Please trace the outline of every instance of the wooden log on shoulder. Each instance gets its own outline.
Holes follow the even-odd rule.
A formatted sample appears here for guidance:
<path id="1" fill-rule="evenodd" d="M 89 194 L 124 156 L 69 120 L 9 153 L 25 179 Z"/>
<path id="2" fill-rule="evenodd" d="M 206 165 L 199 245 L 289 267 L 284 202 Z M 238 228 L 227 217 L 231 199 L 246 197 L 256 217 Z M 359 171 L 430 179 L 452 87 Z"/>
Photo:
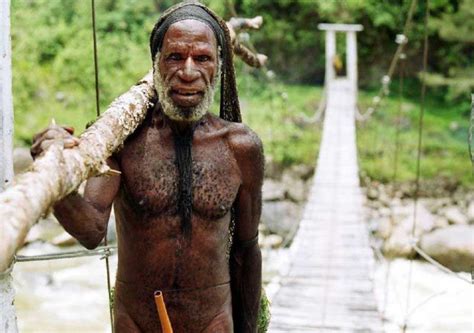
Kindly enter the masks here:
<path id="1" fill-rule="evenodd" d="M 10 265 L 16 252 L 22 245 L 29 230 L 54 203 L 77 189 L 80 184 L 91 176 L 107 173 L 109 169 L 105 161 L 143 121 L 152 101 L 156 99 L 156 94 L 153 84 L 152 73 L 150 72 L 127 92 L 115 99 L 101 117 L 81 135 L 79 145 L 70 149 L 63 149 L 63 141 L 54 143 L 40 156 L 36 159 L 29 171 L 14 179 L 13 184 L 0 194 L 0 272 L 5 271 Z"/>

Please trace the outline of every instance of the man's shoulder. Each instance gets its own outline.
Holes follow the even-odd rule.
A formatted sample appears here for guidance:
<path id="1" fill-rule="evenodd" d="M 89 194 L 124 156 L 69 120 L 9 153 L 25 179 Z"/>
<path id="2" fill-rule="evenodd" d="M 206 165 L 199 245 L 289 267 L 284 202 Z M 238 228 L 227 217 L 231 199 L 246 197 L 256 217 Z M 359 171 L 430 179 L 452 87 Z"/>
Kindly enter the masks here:
<path id="1" fill-rule="evenodd" d="M 257 134 L 249 127 L 243 123 L 239 123 L 227 121 L 220 118 L 216 116 L 212 115 L 211 121 L 219 128 L 225 130 L 227 141 L 231 149 L 236 153 L 240 155 L 243 154 L 259 155 L 263 155 L 263 147 L 262 142 Z"/>

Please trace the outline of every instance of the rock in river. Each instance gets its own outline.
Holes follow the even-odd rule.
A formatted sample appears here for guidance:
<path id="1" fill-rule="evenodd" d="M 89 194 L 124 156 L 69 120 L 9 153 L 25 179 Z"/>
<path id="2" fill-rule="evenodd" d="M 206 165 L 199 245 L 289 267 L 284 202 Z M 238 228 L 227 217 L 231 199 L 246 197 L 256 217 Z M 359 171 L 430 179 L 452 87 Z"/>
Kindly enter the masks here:
<path id="1" fill-rule="evenodd" d="M 474 266 L 474 225 L 452 225 L 445 228 L 436 230 L 423 236 L 420 243 L 421 249 L 436 260 L 453 270 L 458 271 L 470 271 Z"/>

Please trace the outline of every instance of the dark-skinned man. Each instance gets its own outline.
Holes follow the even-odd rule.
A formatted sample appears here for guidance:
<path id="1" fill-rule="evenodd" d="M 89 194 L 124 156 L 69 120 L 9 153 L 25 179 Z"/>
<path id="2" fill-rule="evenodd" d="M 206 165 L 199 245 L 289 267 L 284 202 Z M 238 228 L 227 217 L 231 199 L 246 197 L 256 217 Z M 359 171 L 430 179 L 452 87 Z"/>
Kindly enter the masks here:
<path id="1" fill-rule="evenodd" d="M 66 230 L 88 248 L 96 248 L 104 237 L 112 205 L 116 216 L 118 245 L 118 265 L 114 308 L 116 332 L 162 332 L 154 303 L 154 291 L 162 290 L 174 332 L 255 332 L 261 289 L 261 256 L 257 238 L 261 206 L 261 189 L 263 178 L 263 154 L 261 142 L 252 131 L 240 123 L 240 114 L 236 90 L 229 33 L 224 22 L 203 5 L 196 3 L 182 3 L 165 12 L 153 29 L 150 42 L 158 101 L 149 111 L 144 122 L 125 142 L 123 148 L 108 160 L 110 167 L 121 172 L 120 176 L 90 178 L 82 195 L 72 193 L 54 206 L 55 215 Z M 66 148 L 75 146 L 78 142 L 70 128 L 53 126 L 35 136 L 32 153 L 36 157 L 54 140 L 62 139 Z M 209 113 L 215 88 L 221 82 L 220 118 Z"/>

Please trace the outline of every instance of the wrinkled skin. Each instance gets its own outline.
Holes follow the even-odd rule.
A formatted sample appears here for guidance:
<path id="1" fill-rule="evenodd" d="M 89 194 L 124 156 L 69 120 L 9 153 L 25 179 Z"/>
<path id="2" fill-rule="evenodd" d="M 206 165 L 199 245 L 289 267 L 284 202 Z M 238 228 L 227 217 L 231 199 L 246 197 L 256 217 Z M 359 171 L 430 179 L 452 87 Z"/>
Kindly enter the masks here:
<path id="1" fill-rule="evenodd" d="M 120 176 L 90 178 L 83 197 L 76 193 L 70 195 L 54 206 L 55 215 L 66 230 L 88 248 L 96 248 L 103 238 L 113 203 L 115 209 L 118 243 L 118 265 L 115 300 L 115 332 L 162 332 L 154 303 L 153 295 L 155 290 L 162 290 L 174 332 L 255 332 L 261 285 L 261 256 L 257 243 L 245 248 L 233 247 L 230 263 L 226 254 L 229 243 L 230 208 L 235 206 L 236 215 L 234 239 L 236 243 L 254 238 L 257 233 L 261 207 L 261 189 L 263 178 L 263 156 L 261 143 L 257 136 L 244 125 L 225 121 L 208 113 L 197 122 L 175 121 L 165 115 L 159 104 L 148 113 L 146 120 L 125 143 L 123 149 L 108 160 L 108 165 L 122 172 Z M 171 89 L 171 98 L 176 105 L 189 108 L 201 103 L 206 81 L 212 80 L 217 66 L 216 41 L 211 29 L 201 22 L 188 20 L 174 23 L 166 33 L 159 64 L 162 77 Z M 193 193 L 192 234 L 190 238 L 183 237 L 177 206 L 177 173 L 173 140 L 173 130 L 178 132 L 188 126 L 195 126 L 192 146 L 193 164 Z M 35 139 L 31 154 L 36 155 L 46 148 L 51 139 L 61 138 L 67 148 L 77 144 L 77 139 L 71 136 L 72 129 L 54 127 L 40 133 Z"/>

